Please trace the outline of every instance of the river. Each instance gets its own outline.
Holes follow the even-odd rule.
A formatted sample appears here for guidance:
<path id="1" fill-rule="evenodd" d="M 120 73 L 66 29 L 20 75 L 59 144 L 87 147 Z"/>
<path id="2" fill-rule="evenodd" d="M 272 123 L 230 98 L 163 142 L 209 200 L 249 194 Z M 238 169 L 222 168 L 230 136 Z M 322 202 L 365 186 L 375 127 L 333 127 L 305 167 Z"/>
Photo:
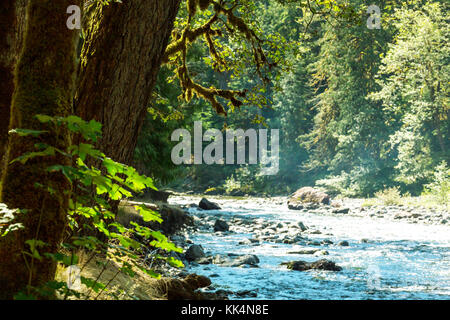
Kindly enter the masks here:
<path id="1" fill-rule="evenodd" d="M 207 255 L 226 254 L 252 254 L 257 256 L 260 261 L 257 268 L 228 267 L 212 264 L 203 265 L 194 263 L 188 266 L 188 271 L 212 277 L 214 288 L 235 292 L 247 290 L 256 294 L 256 299 L 296 300 L 301 299 L 327 300 L 359 299 L 421 299 L 450 299 L 450 225 L 413 224 L 403 221 L 376 220 L 372 218 L 350 215 L 322 214 L 289 210 L 284 201 L 261 201 L 217 198 L 212 200 L 219 202 L 222 210 L 203 211 L 196 208 L 189 208 L 188 211 L 207 226 L 189 235 L 189 239 L 195 244 L 201 244 Z M 289 270 L 280 263 L 296 260 L 312 262 L 323 258 L 329 259 L 344 269 L 339 272 L 313 270 L 301 272 Z M 305 240 L 290 244 L 263 240 L 258 243 L 243 242 L 243 240 L 270 235 L 274 238 L 285 239 L 300 233 Z M 211 225 L 218 218 L 228 221 L 231 232 L 213 232 Z M 181 205 L 198 203 L 199 197 L 170 197 L 170 203 Z M 311 254 L 288 254 L 299 249 L 317 249 L 326 250 L 328 255 L 319 257 Z M 301 233 L 299 229 L 295 227 L 300 221 L 309 229 Z M 255 299 L 255 297 L 232 296 L 231 299 Z M 248 223 L 236 225 L 233 223 L 242 219 Z M 348 246 L 337 245 L 342 241 L 348 241 Z"/>

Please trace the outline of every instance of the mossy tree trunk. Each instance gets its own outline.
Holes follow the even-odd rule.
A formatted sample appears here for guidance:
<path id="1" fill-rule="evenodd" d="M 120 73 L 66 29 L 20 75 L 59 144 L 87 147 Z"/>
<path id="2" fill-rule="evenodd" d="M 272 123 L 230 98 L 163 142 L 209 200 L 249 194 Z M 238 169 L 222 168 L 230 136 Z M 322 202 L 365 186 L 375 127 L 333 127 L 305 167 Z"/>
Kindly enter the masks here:
<path id="1" fill-rule="evenodd" d="M 10 136 L 6 158 L 8 162 L 29 151 L 34 151 L 35 143 L 43 143 L 64 149 L 69 143 L 69 135 L 67 131 L 43 126 L 33 117 L 37 114 L 66 116 L 72 112 L 72 103 L 75 86 L 76 47 L 79 36 L 78 32 L 67 29 L 66 22 L 68 17 L 66 10 L 69 5 L 80 5 L 81 0 L 29 0 L 24 45 L 15 72 L 15 90 L 12 100 L 10 127 L 50 131 L 38 138 Z M 37 260 L 26 256 L 22 253 L 29 250 L 25 241 L 33 239 L 41 240 L 47 244 L 44 248 L 39 248 L 40 252 L 55 252 L 62 238 L 65 229 L 68 200 L 63 191 L 68 188 L 68 183 L 62 175 L 44 171 L 49 165 L 66 164 L 67 160 L 60 156 L 49 156 L 43 158 L 33 159 L 23 165 L 18 162 L 8 165 L 3 173 L 2 182 L 3 187 L 0 201 L 6 203 L 11 208 L 27 209 L 26 213 L 17 214 L 17 220 L 23 224 L 25 228 L 19 231 L 12 232 L 0 239 L 0 299 L 11 299 L 14 294 L 25 289 L 28 285 L 39 286 L 53 279 L 56 271 L 56 264 L 48 259 Z M 54 194 L 35 186 L 36 182 L 54 188 Z"/>
<path id="2" fill-rule="evenodd" d="M 92 15 L 89 19 L 86 34 L 86 39 L 82 49 L 78 88 L 76 96 L 75 109 L 76 114 L 87 120 L 95 119 L 103 124 L 103 138 L 98 144 L 99 148 L 108 156 L 121 163 L 131 164 L 138 136 L 146 115 L 147 109 L 160 67 L 163 55 L 166 49 L 179 6 L 181 0 L 126 0 L 121 3 L 112 3 L 107 6 L 99 6 L 93 10 Z"/>
<path id="3" fill-rule="evenodd" d="M 14 90 L 14 69 L 21 46 L 23 34 L 23 27 L 25 23 L 25 9 L 27 0 L 3 0 L 0 11 L 0 73 L 1 77 L 0 86 L 0 176 L 3 169 L 3 159 L 6 152 L 10 115 L 11 101 Z"/>

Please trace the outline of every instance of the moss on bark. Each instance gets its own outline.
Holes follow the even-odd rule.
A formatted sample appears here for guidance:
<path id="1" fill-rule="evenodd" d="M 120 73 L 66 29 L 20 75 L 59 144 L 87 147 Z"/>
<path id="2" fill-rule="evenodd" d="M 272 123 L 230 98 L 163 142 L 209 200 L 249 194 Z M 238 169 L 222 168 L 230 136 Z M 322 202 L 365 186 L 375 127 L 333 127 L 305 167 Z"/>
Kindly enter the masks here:
<path id="1" fill-rule="evenodd" d="M 46 114 L 52 116 L 66 116 L 72 111 L 77 41 L 79 37 L 77 31 L 69 30 L 66 25 L 67 15 L 66 10 L 69 5 L 80 5 L 81 0 L 30 0 L 28 6 L 28 16 L 23 49 L 15 71 L 15 92 L 12 99 L 11 118 L 11 127 L 39 130 L 48 130 L 49 133 L 38 138 L 11 136 L 6 157 L 8 162 L 29 151 L 34 151 L 35 143 L 43 143 L 65 149 L 69 143 L 69 135 L 67 131 L 43 126 L 33 117 L 37 114 Z M 27 285 L 39 286 L 53 279 L 56 271 L 56 264 L 48 259 L 38 260 L 24 257 L 23 252 L 29 250 L 24 241 L 35 238 L 48 244 L 41 252 L 55 252 L 62 238 L 66 224 L 68 200 L 63 191 L 68 188 L 68 183 L 62 175 L 44 171 L 49 165 L 66 164 L 67 159 L 58 155 L 31 160 L 24 165 L 17 162 L 7 166 L 2 177 L 2 189 L 0 201 L 5 203 L 11 208 L 27 209 L 26 213 L 19 214 L 17 218 L 24 226 L 23 230 L 12 232 L 0 240 L 0 299 L 11 299 L 16 292 L 26 289 Z M 54 189 L 54 194 L 35 186 L 36 182 Z"/>
<path id="2" fill-rule="evenodd" d="M 3 169 L 3 162 L 6 151 L 7 144 L 11 104 L 11 101 L 14 90 L 14 69 L 21 46 L 23 33 L 22 25 L 25 21 L 24 9 L 26 0 L 3 0 L 0 12 L 0 73 L 1 77 L 0 86 L 0 173 Z"/>
<path id="3" fill-rule="evenodd" d="M 114 160 L 122 163 L 131 164 L 138 136 L 143 123 L 151 96 L 170 36 L 179 6 L 181 0 L 125 0 L 120 3 L 111 3 L 105 7 L 99 4 L 89 9 L 90 15 L 85 32 L 86 36 L 81 55 L 81 62 L 75 104 L 75 113 L 85 120 L 95 119 L 103 124 L 103 136 L 97 147 Z"/>

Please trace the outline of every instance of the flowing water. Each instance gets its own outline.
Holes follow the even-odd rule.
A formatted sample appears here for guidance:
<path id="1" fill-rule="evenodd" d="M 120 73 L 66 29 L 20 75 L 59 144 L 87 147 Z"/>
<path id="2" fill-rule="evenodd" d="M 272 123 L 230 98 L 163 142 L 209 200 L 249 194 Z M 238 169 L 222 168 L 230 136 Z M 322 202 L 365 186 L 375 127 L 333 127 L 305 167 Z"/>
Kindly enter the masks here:
<path id="1" fill-rule="evenodd" d="M 250 290 L 257 293 L 257 299 L 437 299 L 450 299 L 450 227 L 443 225 L 414 224 L 346 215 L 323 215 L 288 210 L 285 204 L 277 204 L 268 202 L 260 203 L 253 201 L 226 200 L 219 202 L 223 210 L 201 211 L 210 215 L 220 215 L 224 219 L 236 217 L 252 218 L 256 222 L 280 222 L 287 225 L 301 221 L 310 229 L 319 230 L 322 234 L 306 234 L 308 240 L 331 240 L 333 244 L 313 247 L 329 251 L 329 255 L 320 257 L 309 255 L 293 255 L 286 252 L 306 247 L 295 244 L 288 244 L 268 242 L 258 244 L 238 245 L 244 238 L 253 238 L 250 230 L 225 234 L 202 231 L 191 234 L 190 239 L 196 244 L 201 244 L 207 253 L 214 255 L 231 253 L 242 254 L 254 254 L 260 259 L 259 268 L 247 268 L 225 267 L 213 264 L 192 266 L 189 271 L 208 276 L 214 274 L 213 282 L 216 288 L 234 291 Z M 303 272 L 289 270 L 279 263 L 296 260 L 314 261 L 324 258 L 333 261 L 344 269 L 340 272 L 320 271 L 316 270 Z M 185 204 L 196 202 L 189 198 L 173 198 L 172 203 Z M 339 246 L 335 243 L 344 240 L 348 241 L 349 246 Z M 194 208 L 190 208 L 192 214 L 200 213 Z M 234 225 L 229 221 L 232 231 Z"/>

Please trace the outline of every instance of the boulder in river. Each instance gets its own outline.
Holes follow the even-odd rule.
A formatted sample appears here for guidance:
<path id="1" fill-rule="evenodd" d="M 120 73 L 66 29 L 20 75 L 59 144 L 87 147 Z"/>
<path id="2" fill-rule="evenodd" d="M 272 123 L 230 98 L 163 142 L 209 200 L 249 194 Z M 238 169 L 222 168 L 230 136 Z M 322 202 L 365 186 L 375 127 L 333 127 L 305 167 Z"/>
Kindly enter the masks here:
<path id="1" fill-rule="evenodd" d="M 304 222 L 299 221 L 297 224 L 297 225 L 300 229 L 302 231 L 306 231 L 308 228 L 302 223 Z"/>
<path id="2" fill-rule="evenodd" d="M 227 222 L 219 219 L 215 221 L 214 228 L 214 232 L 224 232 L 229 231 L 229 226 Z"/>
<path id="3" fill-rule="evenodd" d="M 292 251 L 288 251 L 287 254 L 293 254 L 306 255 L 310 255 L 314 254 L 319 251 L 321 250 L 319 249 L 299 249 L 301 250 Z"/>
<path id="4" fill-rule="evenodd" d="M 259 258 L 255 255 L 230 255 L 226 256 L 218 255 L 214 258 L 213 262 L 214 264 L 218 264 L 225 267 L 241 267 L 246 265 L 249 266 L 253 266 L 255 267 L 260 262 Z"/>
<path id="5" fill-rule="evenodd" d="M 316 270 L 337 271 L 341 271 L 342 269 L 343 268 L 337 265 L 333 262 L 325 259 L 322 259 L 314 262 L 296 261 L 294 261 L 286 263 L 283 263 L 283 265 L 287 265 L 287 268 L 293 270 L 299 271 Z"/>
<path id="6" fill-rule="evenodd" d="M 257 293 L 253 291 L 249 290 L 243 290 L 236 292 L 235 295 L 242 298 L 246 297 L 255 298 L 257 297 Z"/>
<path id="7" fill-rule="evenodd" d="M 186 250 L 185 257 L 188 261 L 194 261 L 205 257 L 205 254 L 202 246 L 200 245 L 193 244 Z"/>
<path id="8" fill-rule="evenodd" d="M 219 210 L 221 209 L 219 205 L 206 199 L 207 198 L 202 198 L 200 202 L 199 203 L 199 207 L 204 210 Z"/>
<path id="9" fill-rule="evenodd" d="M 349 208 L 335 208 L 337 209 L 333 209 L 332 212 L 332 213 L 339 214 L 348 214 L 350 210 Z"/>
<path id="10" fill-rule="evenodd" d="M 288 205 L 289 209 L 298 210 L 302 209 L 309 204 L 330 204 L 330 196 L 325 193 L 317 189 L 310 187 L 303 187 L 291 195 L 288 201 Z"/>

